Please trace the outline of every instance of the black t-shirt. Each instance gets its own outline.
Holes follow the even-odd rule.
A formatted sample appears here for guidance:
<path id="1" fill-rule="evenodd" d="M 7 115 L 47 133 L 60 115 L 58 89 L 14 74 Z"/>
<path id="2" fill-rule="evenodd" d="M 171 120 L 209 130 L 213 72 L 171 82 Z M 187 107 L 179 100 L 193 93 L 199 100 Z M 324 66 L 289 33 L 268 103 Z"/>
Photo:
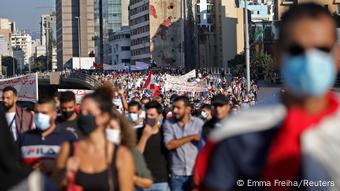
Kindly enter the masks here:
<path id="1" fill-rule="evenodd" d="M 211 119 L 204 124 L 202 130 L 202 137 L 205 141 L 207 139 L 210 133 L 214 130 L 216 123 L 220 122 L 219 121 L 218 119 L 214 118 Z"/>
<path id="2" fill-rule="evenodd" d="M 168 180 L 169 173 L 168 168 L 168 151 L 165 146 L 163 140 L 164 140 L 163 136 L 163 132 L 161 128 L 158 133 L 151 136 L 148 140 L 146 144 L 145 149 L 143 154 L 147 165 L 152 174 L 154 181 L 154 183 L 167 182 Z M 143 133 L 143 128 L 138 128 L 137 131 L 138 139 L 140 139 Z"/>
<path id="3" fill-rule="evenodd" d="M 79 130 L 77 122 L 78 118 L 78 115 L 77 118 L 74 120 L 70 121 L 66 121 L 61 117 L 57 119 L 57 122 L 58 126 L 59 126 L 73 133 L 77 138 L 78 139 L 82 139 L 84 137 L 81 131 Z"/>

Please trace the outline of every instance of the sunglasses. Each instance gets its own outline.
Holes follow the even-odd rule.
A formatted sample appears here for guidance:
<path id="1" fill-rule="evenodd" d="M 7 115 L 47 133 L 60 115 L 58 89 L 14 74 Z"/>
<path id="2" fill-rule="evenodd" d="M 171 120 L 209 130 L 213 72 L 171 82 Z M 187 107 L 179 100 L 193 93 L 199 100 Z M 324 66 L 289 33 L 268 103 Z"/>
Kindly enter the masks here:
<path id="1" fill-rule="evenodd" d="M 298 56 L 304 54 L 306 50 L 305 49 L 304 47 L 298 44 L 294 44 L 290 46 L 285 50 L 292 56 Z M 318 47 L 314 47 L 314 48 L 326 53 L 330 53 L 332 49 L 332 48 L 325 46 L 322 46 Z"/>

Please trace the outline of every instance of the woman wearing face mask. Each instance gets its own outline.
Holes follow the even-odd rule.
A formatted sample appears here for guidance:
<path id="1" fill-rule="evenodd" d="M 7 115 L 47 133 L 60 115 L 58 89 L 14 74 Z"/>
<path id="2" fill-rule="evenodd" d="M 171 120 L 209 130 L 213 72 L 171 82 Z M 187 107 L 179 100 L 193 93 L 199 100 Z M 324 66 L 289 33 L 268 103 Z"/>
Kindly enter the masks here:
<path id="1" fill-rule="evenodd" d="M 151 187 L 153 183 L 151 173 L 146 164 L 143 156 L 140 152 L 136 150 L 135 145 L 136 147 L 136 138 L 135 131 L 132 125 L 127 118 L 116 111 L 113 111 L 110 122 L 108 126 L 105 130 L 106 136 L 109 141 L 115 144 L 125 146 L 131 150 L 134 160 L 136 169 L 136 173 L 134 177 L 134 182 L 137 189 L 142 188 L 146 189 Z"/>
<path id="2" fill-rule="evenodd" d="M 112 91 L 108 87 L 106 92 L 104 87 L 91 94 L 84 97 L 81 104 L 81 114 L 78 123 L 80 128 L 86 137 L 82 140 L 74 143 L 64 143 L 57 158 L 57 168 L 59 172 L 66 171 L 64 182 L 67 182 L 67 189 L 80 186 L 84 190 L 113 190 L 132 191 L 134 188 L 133 182 L 134 172 L 134 165 L 132 155 L 128 148 L 114 144 L 106 139 L 105 130 L 109 123 L 112 113 L 112 103 L 110 98 L 112 98 Z"/>

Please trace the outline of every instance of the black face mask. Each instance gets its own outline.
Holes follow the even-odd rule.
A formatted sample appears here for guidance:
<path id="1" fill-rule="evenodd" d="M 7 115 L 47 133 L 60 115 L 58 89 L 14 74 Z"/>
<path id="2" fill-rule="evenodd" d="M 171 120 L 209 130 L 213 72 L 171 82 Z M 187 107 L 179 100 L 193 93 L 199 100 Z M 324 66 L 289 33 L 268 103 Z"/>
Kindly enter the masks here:
<path id="1" fill-rule="evenodd" d="M 92 115 L 81 115 L 83 114 L 79 115 L 77 122 L 77 124 L 79 128 L 84 134 L 88 134 L 95 130 L 97 126 L 96 125 L 96 121 L 94 116 Z"/>
<path id="2" fill-rule="evenodd" d="M 64 112 L 63 110 L 62 115 L 62 116 L 66 121 L 68 119 L 73 115 L 74 111 L 68 111 Z"/>

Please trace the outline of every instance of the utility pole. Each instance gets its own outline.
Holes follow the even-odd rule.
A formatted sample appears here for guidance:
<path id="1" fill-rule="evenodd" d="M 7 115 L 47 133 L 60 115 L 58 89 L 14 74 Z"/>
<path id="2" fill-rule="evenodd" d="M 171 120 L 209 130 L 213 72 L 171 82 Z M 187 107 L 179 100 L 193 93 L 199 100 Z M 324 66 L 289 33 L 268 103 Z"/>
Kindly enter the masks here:
<path id="1" fill-rule="evenodd" d="M 247 87 L 248 93 L 250 90 L 250 56 L 249 39 L 249 35 L 248 13 L 247 4 L 247 0 L 244 0 L 245 4 L 245 43 L 246 59 L 246 65 L 247 81 Z"/>
<path id="2" fill-rule="evenodd" d="M 78 23 L 78 45 L 79 49 L 78 47 L 79 51 L 79 67 L 81 70 L 81 41 L 80 26 L 80 19 L 81 17 L 76 16 L 75 18 L 77 19 Z"/>

